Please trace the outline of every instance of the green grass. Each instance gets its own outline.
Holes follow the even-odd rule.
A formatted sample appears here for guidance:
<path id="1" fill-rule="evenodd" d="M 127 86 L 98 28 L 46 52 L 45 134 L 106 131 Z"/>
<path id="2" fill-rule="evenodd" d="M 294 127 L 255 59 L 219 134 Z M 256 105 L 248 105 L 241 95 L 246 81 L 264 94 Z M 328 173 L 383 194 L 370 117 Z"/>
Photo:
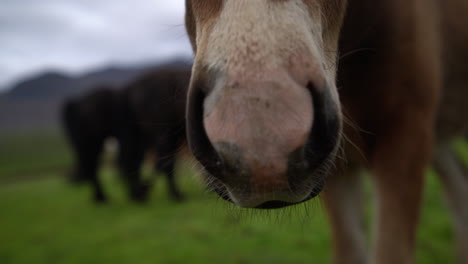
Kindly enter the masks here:
<path id="1" fill-rule="evenodd" d="M 319 208 L 314 208 L 314 215 L 307 215 L 303 209 L 291 209 L 279 214 L 263 215 L 250 211 L 242 212 L 225 204 L 212 195 L 206 194 L 196 181 L 182 174 L 182 187 L 188 197 L 187 203 L 177 204 L 168 201 L 163 182 L 158 187 L 148 205 L 144 206 L 135 205 L 128 202 L 118 181 L 110 175 L 106 176 L 106 186 L 112 198 L 110 205 L 98 206 L 90 204 L 90 194 L 87 187 L 74 188 L 53 177 L 46 177 L 40 180 L 7 185 L 0 188 L 0 209 L 3 215 L 0 219 L 0 263 L 183 263 L 309 263 L 311 258 L 320 263 L 329 263 L 329 235 L 325 220 Z M 299 215 L 293 220 L 288 216 L 293 214 Z"/>
<path id="2" fill-rule="evenodd" d="M 168 201 L 164 179 L 158 180 L 148 205 L 142 206 L 128 202 L 124 190 L 113 169 L 106 168 L 102 171 L 105 187 L 110 197 L 110 204 L 97 206 L 92 204 L 89 186 L 69 186 L 63 180 L 61 168 L 69 165 L 69 156 L 63 143 L 49 136 L 41 143 L 31 141 L 27 144 L 22 140 L 16 141 L 18 154 L 6 155 L 4 150 L 0 150 L 0 170 L 3 174 L 0 178 L 0 264 L 38 263 L 75 263 L 79 264 L 108 263 L 117 264 L 122 263 L 221 263 L 225 264 L 274 263 L 331 263 L 331 244 L 329 227 L 321 205 L 317 201 L 296 207 L 272 212 L 241 210 L 220 200 L 212 194 L 206 193 L 195 178 L 187 163 L 181 163 L 177 171 L 181 188 L 188 198 L 185 203 L 178 204 Z M 451 225 L 445 208 L 437 179 L 432 173 L 428 179 L 418 237 L 417 259 L 419 264 L 442 263 L 454 263 L 454 246 Z M 50 157 L 40 157 L 42 163 L 20 162 L 23 157 L 34 157 L 34 153 L 42 153 L 41 148 L 27 148 L 35 144 L 49 145 Z M 15 140 L 11 140 L 9 148 L 16 151 Z M 34 177 L 21 178 L 21 174 L 33 174 Z M 9 164 L 9 169 L 2 168 L 4 164 Z M 21 151 L 31 151 L 27 155 Z"/>
<path id="3" fill-rule="evenodd" d="M 65 142 L 63 137 L 56 132 L 51 133 L 38 133 L 40 134 L 27 133 L 11 136 L 4 136 L 0 137 L 0 182 L 11 181 L 27 177 L 34 177 L 41 172 L 67 168 L 71 163 L 71 155 Z"/>

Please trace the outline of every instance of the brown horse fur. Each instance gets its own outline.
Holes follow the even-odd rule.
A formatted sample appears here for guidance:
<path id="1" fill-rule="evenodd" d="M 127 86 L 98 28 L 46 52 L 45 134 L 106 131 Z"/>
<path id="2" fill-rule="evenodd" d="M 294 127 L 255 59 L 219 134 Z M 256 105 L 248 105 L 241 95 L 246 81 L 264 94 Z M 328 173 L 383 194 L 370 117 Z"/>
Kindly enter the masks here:
<path id="1" fill-rule="evenodd" d="M 468 29 L 468 0 L 361 0 L 186 0 L 186 26 L 196 55 L 187 109 L 189 144 L 198 160 L 205 166 L 216 191 L 224 198 L 246 207 L 279 207 L 307 200 L 320 192 L 325 177 L 322 172 L 333 163 L 324 196 L 334 233 L 336 263 L 412 263 L 414 259 L 414 245 L 424 181 L 424 172 L 430 162 L 434 143 L 438 144 L 433 159 L 440 174 L 455 217 L 460 235 L 460 263 L 467 263 L 467 240 L 466 191 L 452 182 L 459 178 L 462 185 L 467 183 L 462 174 L 467 172 L 442 162 L 449 142 L 456 136 L 466 132 L 468 123 L 463 113 L 467 113 L 468 57 Z M 360 190 L 356 175 L 360 167 L 368 168 L 374 176 L 377 197 L 375 234 L 372 253 L 368 258 L 361 225 Z M 341 141 L 346 162 L 335 158 Z"/>

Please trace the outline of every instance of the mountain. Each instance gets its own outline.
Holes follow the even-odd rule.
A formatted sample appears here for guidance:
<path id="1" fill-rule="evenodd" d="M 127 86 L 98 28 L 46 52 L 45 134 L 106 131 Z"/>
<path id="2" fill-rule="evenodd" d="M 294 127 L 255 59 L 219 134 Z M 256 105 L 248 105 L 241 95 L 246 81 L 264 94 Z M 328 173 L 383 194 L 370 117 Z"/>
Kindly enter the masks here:
<path id="1" fill-rule="evenodd" d="M 42 130 L 51 130 L 59 128 L 59 114 L 61 105 L 66 98 L 80 94 L 102 84 L 106 84 L 116 87 L 116 89 L 147 71 L 166 65 L 186 65 L 190 63 L 188 59 L 180 59 L 162 63 L 148 63 L 130 67 L 124 67 L 110 66 L 97 69 L 78 76 L 74 76 L 58 71 L 47 71 L 25 79 L 18 82 L 0 96 L 0 134 Z"/>
<path id="2" fill-rule="evenodd" d="M 46 98 L 52 96 L 50 95 L 58 96 L 66 94 L 73 86 L 73 78 L 63 73 L 57 72 L 47 72 L 22 81 L 17 84 L 8 92 L 6 96 L 10 98 L 20 99 L 33 98 Z"/>

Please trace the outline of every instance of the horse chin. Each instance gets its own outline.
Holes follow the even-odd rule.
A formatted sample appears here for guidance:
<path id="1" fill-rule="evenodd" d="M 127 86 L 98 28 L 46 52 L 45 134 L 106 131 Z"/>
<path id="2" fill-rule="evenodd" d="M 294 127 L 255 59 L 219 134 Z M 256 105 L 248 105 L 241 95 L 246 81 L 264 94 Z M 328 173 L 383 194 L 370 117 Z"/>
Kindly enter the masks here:
<path id="1" fill-rule="evenodd" d="M 279 209 L 303 203 L 312 199 L 316 197 L 323 190 L 325 183 L 321 182 L 311 190 L 308 196 L 304 199 L 298 202 L 292 203 L 278 200 L 270 201 L 264 203 L 260 205 L 253 208 L 254 209 Z M 210 183 L 208 187 L 220 197 L 226 201 L 237 205 L 234 200 L 230 197 L 228 189 L 217 179 L 210 175 L 208 176 Z"/>

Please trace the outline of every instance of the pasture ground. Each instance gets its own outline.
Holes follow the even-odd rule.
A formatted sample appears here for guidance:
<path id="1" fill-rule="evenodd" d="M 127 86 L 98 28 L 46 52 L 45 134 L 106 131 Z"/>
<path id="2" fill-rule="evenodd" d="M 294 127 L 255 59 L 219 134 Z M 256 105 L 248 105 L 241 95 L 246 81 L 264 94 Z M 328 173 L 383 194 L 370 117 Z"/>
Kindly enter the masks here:
<path id="1" fill-rule="evenodd" d="M 106 189 L 111 199 L 108 205 L 96 205 L 91 203 L 89 186 L 72 186 L 66 183 L 63 176 L 72 161 L 67 148 L 60 136 L 45 133 L 37 135 L 17 135 L 0 138 L 0 264 L 36 263 L 90 264 L 97 263 L 127 264 L 140 263 L 221 263 L 225 264 L 276 263 L 331 263 L 331 249 L 330 232 L 324 212 L 319 200 L 288 209 L 267 212 L 263 211 L 241 210 L 218 199 L 212 194 L 207 193 L 196 178 L 189 162 L 180 162 L 177 171 L 178 181 L 187 198 L 186 202 L 178 204 L 168 200 L 165 189 L 165 178 L 158 179 L 150 201 L 147 205 L 136 205 L 127 201 L 124 190 L 114 170 L 108 165 L 101 171 Z M 453 234 L 437 178 L 429 172 L 423 211 L 418 237 L 417 263 L 454 263 Z M 464 157 L 468 157 L 468 150 L 464 142 L 458 142 L 457 146 Z M 145 175 L 150 176 L 151 170 L 145 167 Z M 367 200 L 371 201 L 371 192 L 367 191 Z M 371 190 L 369 180 L 366 189 Z M 372 207 L 369 201 L 369 216 Z"/>

